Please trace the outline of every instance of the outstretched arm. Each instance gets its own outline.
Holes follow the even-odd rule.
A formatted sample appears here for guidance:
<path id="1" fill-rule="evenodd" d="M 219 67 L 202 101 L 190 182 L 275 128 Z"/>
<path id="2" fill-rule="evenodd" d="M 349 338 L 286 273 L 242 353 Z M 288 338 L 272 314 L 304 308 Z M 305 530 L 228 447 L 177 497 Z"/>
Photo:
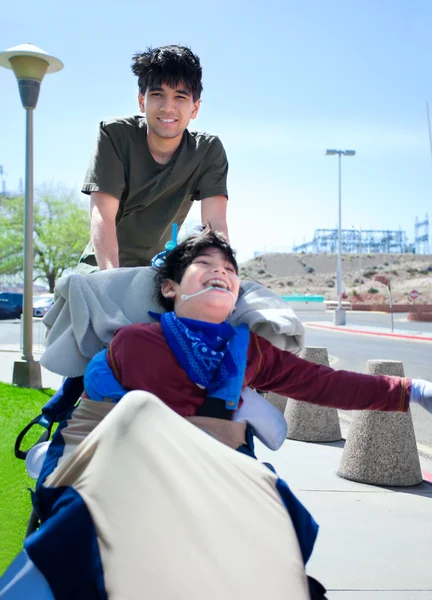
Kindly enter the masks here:
<path id="1" fill-rule="evenodd" d="M 323 406 L 349 410 L 374 410 L 403 412 L 408 411 L 411 386 L 411 380 L 399 377 L 365 375 L 353 372 L 333 369 L 324 365 L 315 364 L 300 358 L 293 354 L 276 348 L 259 336 L 252 334 L 249 353 L 250 365 L 247 372 L 251 372 L 251 378 L 246 384 L 262 391 L 271 391 L 281 395 Z"/>

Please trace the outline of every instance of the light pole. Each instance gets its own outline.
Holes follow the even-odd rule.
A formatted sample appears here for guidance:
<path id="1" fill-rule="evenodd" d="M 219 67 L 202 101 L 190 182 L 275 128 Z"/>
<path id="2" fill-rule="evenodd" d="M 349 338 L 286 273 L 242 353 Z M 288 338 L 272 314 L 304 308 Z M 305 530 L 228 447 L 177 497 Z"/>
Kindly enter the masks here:
<path id="1" fill-rule="evenodd" d="M 12 69 L 17 79 L 22 104 L 26 112 L 26 149 L 25 172 L 24 237 L 24 265 L 23 314 L 23 350 L 22 361 L 16 361 L 14 365 L 13 378 L 13 383 L 22 387 L 42 388 L 40 365 L 33 357 L 33 262 L 33 112 L 37 104 L 41 82 L 45 74 L 60 71 L 63 67 L 63 63 L 32 44 L 22 44 L 0 53 L 0 66 Z"/>
<path id="2" fill-rule="evenodd" d="M 362 229 L 363 228 L 359 227 L 352 226 L 353 230 L 354 231 L 359 234 L 359 243 L 358 247 L 359 255 L 359 292 L 361 292 L 361 288 L 362 266 L 362 254 L 363 250 L 362 241 Z"/>
<path id="3" fill-rule="evenodd" d="M 338 209 L 338 246 L 337 269 L 337 285 L 338 305 L 334 313 L 334 325 L 346 325 L 346 313 L 342 306 L 342 281 L 343 283 L 342 276 L 342 227 L 341 222 L 342 218 L 341 201 L 341 156 L 355 156 L 355 150 L 341 150 L 327 149 L 326 154 L 329 156 L 338 155 L 338 194 L 339 198 Z"/>
<path id="4" fill-rule="evenodd" d="M 389 293 L 389 301 L 391 320 L 391 330 L 393 333 L 394 329 L 394 320 L 393 315 L 392 298 L 391 281 L 388 277 L 381 275 L 377 275 L 372 279 L 379 282 L 388 287 Z"/>

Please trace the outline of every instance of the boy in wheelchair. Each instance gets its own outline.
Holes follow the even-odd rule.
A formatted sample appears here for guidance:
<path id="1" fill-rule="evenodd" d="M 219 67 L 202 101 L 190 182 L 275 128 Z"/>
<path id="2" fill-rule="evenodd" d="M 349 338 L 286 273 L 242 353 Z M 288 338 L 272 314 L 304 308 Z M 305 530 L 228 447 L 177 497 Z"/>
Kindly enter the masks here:
<path id="1" fill-rule="evenodd" d="M 134 324 L 119 329 L 107 349 L 96 355 L 89 364 L 84 378 L 85 396 L 95 401 L 107 399 L 118 402 L 128 390 L 150 391 L 181 416 L 199 425 L 206 418 L 205 427 L 211 427 L 213 419 L 243 424 L 242 428 L 232 428 L 236 438 L 231 445 L 235 447 L 240 434 L 242 443 L 253 455 L 253 449 L 246 440 L 246 430 L 256 427 L 261 435 L 277 445 L 282 426 L 268 402 L 248 394 L 243 401 L 241 397 L 246 386 L 262 392 L 271 392 L 323 406 L 349 410 L 373 410 L 407 412 L 410 400 L 420 402 L 430 411 L 431 384 L 393 376 L 374 376 L 345 371 L 336 371 L 329 367 L 311 363 L 291 353 L 280 350 L 261 337 L 249 331 L 245 324 L 234 328 L 225 321 L 235 308 L 240 282 L 234 253 L 224 238 L 208 229 L 189 238 L 167 253 L 156 274 L 156 286 L 159 302 L 168 311 L 163 314 L 150 313 L 156 322 L 152 324 Z"/>
<path id="2" fill-rule="evenodd" d="M 36 598 L 137 598 L 144 596 L 154 598 L 193 598 L 198 591 L 176 573 L 181 584 L 173 594 L 169 573 L 145 566 L 157 552 L 147 553 L 141 561 L 136 539 L 159 545 L 168 558 L 171 549 L 164 534 L 154 530 L 152 522 L 168 493 L 170 510 L 177 514 L 182 495 L 192 493 L 185 515 L 196 502 L 197 512 L 176 520 L 174 528 L 187 522 L 193 530 L 205 506 L 214 508 L 203 521 L 203 531 L 212 520 L 219 533 L 223 532 L 222 556 L 238 547 L 232 574 L 233 557 L 224 562 L 213 548 L 220 542 L 215 531 L 202 546 L 184 535 L 185 553 L 203 559 L 203 573 L 219 564 L 218 584 L 203 579 L 200 598 L 262 598 L 264 581 L 268 598 L 325 598 L 322 586 L 310 580 L 308 593 L 303 567 L 311 554 L 318 528 L 310 515 L 275 473 L 242 455 L 254 456 L 253 435 L 275 450 L 285 440 L 285 423 L 280 414 L 260 396 L 245 387 L 341 409 L 407 411 L 411 400 L 419 402 L 429 411 L 432 405 L 432 386 L 426 382 L 395 377 L 361 375 L 314 364 L 275 347 L 243 325 L 235 328 L 226 322 L 239 295 L 238 267 L 232 250 L 224 238 L 208 230 L 192 236 L 167 253 L 155 276 L 160 303 L 168 312 L 161 315 L 152 312 L 155 323 L 129 325 L 120 329 L 109 345 L 92 359 L 84 376 L 84 397 L 72 416 L 101 407 L 106 417 L 87 436 L 72 455 L 38 487 L 42 512 L 48 517 L 40 530 L 28 538 L 25 548 L 54 595 L 28 596 Z M 82 583 L 65 586 L 67 559 L 54 572 L 45 556 L 55 553 L 57 540 L 70 540 L 66 558 L 77 560 Z M 253 551 L 254 543 L 240 540 L 261 521 L 267 525 L 257 544 L 264 546 L 266 535 L 271 541 L 270 548 Z M 151 503 L 152 513 L 143 516 L 133 500 L 136 481 L 143 478 L 139 503 Z M 121 545 L 126 529 L 135 546 L 132 552 Z M 157 590 L 152 594 L 146 586 L 156 572 Z M 241 557 L 248 568 L 248 580 L 241 580 Z M 230 504 L 239 492 L 241 512 Z M 295 536 L 288 541 L 287 521 L 292 524 Z M 138 469 L 130 471 L 135 456 L 139 456 Z M 136 576 L 141 570 L 147 574 L 138 585 Z M 79 561 L 69 547 L 78 544 Z M 111 469 L 116 472 L 116 481 L 106 473 Z M 206 561 L 207 555 L 214 557 L 210 568 Z M 122 458 L 123 449 L 128 443 L 128 454 Z M 160 459 L 165 447 L 167 463 Z M 121 503 L 126 514 L 117 513 Z M 171 569 L 179 555 L 169 561 Z M 281 553 L 285 562 L 276 562 Z M 124 522 L 133 515 L 132 524 Z M 237 520 L 230 526 L 233 513 Z M 202 493 L 202 504 L 196 499 Z"/>

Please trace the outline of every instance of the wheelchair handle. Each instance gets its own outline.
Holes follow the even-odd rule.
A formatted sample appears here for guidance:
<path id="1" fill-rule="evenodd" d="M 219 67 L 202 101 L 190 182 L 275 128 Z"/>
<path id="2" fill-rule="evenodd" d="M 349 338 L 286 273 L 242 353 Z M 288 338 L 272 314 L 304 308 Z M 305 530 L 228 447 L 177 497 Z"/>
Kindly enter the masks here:
<path id="1" fill-rule="evenodd" d="M 25 460 L 29 450 L 38 444 L 49 440 L 51 433 L 53 423 L 48 420 L 43 414 L 40 414 L 31 421 L 19 434 L 16 439 L 14 449 L 14 453 L 17 459 Z M 35 444 L 25 451 L 21 449 L 21 444 L 24 438 L 28 432 L 34 425 L 39 425 L 45 428 L 45 430 Z"/>

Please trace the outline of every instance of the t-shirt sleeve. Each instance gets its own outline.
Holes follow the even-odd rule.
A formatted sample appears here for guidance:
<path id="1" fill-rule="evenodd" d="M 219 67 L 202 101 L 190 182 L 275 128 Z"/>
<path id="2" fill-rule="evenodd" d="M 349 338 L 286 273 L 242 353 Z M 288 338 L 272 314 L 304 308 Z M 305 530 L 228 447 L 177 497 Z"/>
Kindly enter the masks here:
<path id="1" fill-rule="evenodd" d="M 225 150 L 219 138 L 215 137 L 204 159 L 204 163 L 202 173 L 196 184 L 195 189 L 193 193 L 192 200 L 202 200 L 211 197 L 221 195 L 228 197 L 227 184 L 228 166 L 228 162 Z"/>
<path id="2" fill-rule="evenodd" d="M 253 364 L 252 377 L 246 384 L 264 392 L 269 391 L 298 400 L 300 400 L 327 407 L 349 410 L 375 410 L 404 412 L 408 411 L 411 380 L 399 377 L 375 376 L 342 370 L 335 370 L 330 367 L 309 362 L 289 352 L 280 350 L 256 334 L 252 334 L 248 360 Z"/>
<path id="3" fill-rule="evenodd" d="M 106 126 L 101 121 L 96 148 L 92 157 L 87 171 L 82 189 L 82 193 L 89 194 L 95 191 L 105 192 L 120 200 L 126 184 L 125 177 L 124 167 L 118 153 L 112 136 Z"/>

